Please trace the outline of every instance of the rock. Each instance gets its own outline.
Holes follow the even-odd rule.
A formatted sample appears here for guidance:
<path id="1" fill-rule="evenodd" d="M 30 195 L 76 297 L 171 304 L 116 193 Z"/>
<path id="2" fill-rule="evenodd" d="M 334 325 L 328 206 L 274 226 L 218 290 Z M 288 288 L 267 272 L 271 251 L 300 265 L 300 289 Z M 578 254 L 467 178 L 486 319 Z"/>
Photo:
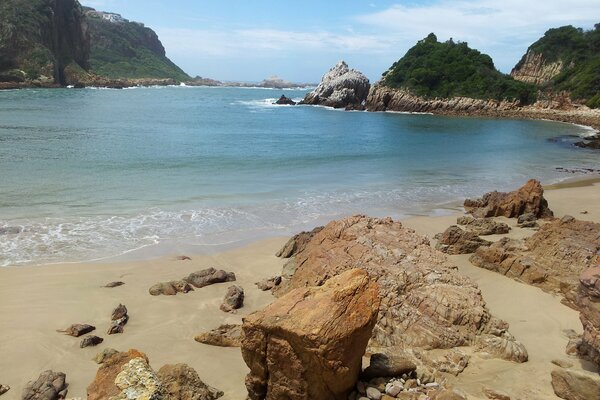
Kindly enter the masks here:
<path id="1" fill-rule="evenodd" d="M 320 83 L 315 90 L 306 95 L 301 104 L 320 105 L 336 108 L 348 108 L 359 109 L 364 106 L 366 100 L 370 89 L 370 84 L 368 79 L 361 73 L 348 67 L 344 61 L 340 61 L 324 75 Z"/>
<path id="2" fill-rule="evenodd" d="M 183 255 L 181 255 L 176 257 L 176 260 L 181 261 L 190 261 L 192 260 L 191 257 Z"/>
<path id="3" fill-rule="evenodd" d="M 585 148 L 597 150 L 600 149 L 600 136 L 596 135 L 597 136 L 590 137 L 583 141 L 576 142 L 575 145 L 576 146 L 581 148 Z"/>
<path id="4" fill-rule="evenodd" d="M 491 315 L 478 287 L 469 279 L 460 274 L 444 255 L 431 247 L 429 240 L 389 218 L 381 219 L 362 216 L 354 216 L 330 223 L 313 237 L 292 259 L 299 267 L 290 279 L 285 280 L 275 290 L 275 295 L 280 296 L 294 289 L 322 285 L 333 277 L 358 266 L 368 272 L 370 277 L 379 284 L 381 295 L 380 312 L 370 345 L 370 352 L 391 354 L 398 348 L 449 349 L 455 347 L 473 345 L 481 335 L 493 335 L 514 340 L 508 333 L 508 325 Z"/>
<path id="5" fill-rule="evenodd" d="M 223 396 L 223 392 L 209 386 L 202 381 L 194 369 L 185 364 L 178 364 L 174 365 L 165 365 L 158 371 L 157 376 L 165 390 L 167 400 L 212 400 L 217 399 Z"/>
<path id="6" fill-rule="evenodd" d="M 551 375 L 552 379 L 551 383 L 555 393 L 559 397 L 566 400 L 588 400 L 600 398 L 600 376 L 582 371 L 578 371 L 566 369 L 557 369 L 552 371 Z"/>
<path id="7" fill-rule="evenodd" d="M 526 213 L 524 214 L 519 216 L 518 219 L 518 226 L 524 228 L 531 228 L 538 227 L 537 221 L 537 217 L 532 213 Z"/>
<path id="8" fill-rule="evenodd" d="M 469 260 L 476 266 L 497 272 L 539 287 L 546 291 L 563 295 L 567 304 L 575 308 L 577 293 L 579 286 L 579 275 L 594 263 L 597 250 L 600 246 L 600 224 L 591 222 L 576 220 L 572 217 L 566 216 L 561 219 L 557 219 L 545 224 L 532 236 L 524 240 L 512 240 L 504 238 L 488 247 L 480 247 Z"/>
<path id="9" fill-rule="evenodd" d="M 356 383 L 361 366 L 362 358 L 376 320 L 380 301 L 377 284 L 370 281 L 366 272 L 353 269 L 331 279 L 320 287 L 304 287 L 289 291 L 264 309 L 245 318 L 243 325 L 242 355 L 250 370 L 245 382 L 250 400 L 275 400 L 284 398 L 290 400 L 345 400 Z"/>
<path id="10" fill-rule="evenodd" d="M 509 233 L 510 228 L 506 223 L 498 222 L 491 218 L 474 218 L 471 216 L 462 216 L 457 219 L 457 225 L 463 225 L 469 230 L 474 232 L 475 234 L 485 236 L 483 235 L 504 234 Z"/>
<path id="11" fill-rule="evenodd" d="M 431 367 L 435 371 L 449 373 L 457 377 L 468 365 L 470 358 L 468 355 L 456 349 L 452 349 L 446 351 L 438 357 L 423 357 L 422 360 L 425 364 Z M 419 378 L 423 381 L 427 380 L 430 381 L 432 380 L 429 376 L 427 379 L 421 375 Z"/>
<path id="12" fill-rule="evenodd" d="M 540 218 L 546 218 L 554 216 L 552 212 L 548 207 L 548 203 L 543 196 L 543 189 L 540 182 L 535 180 L 530 180 L 522 187 L 515 191 L 507 193 L 495 192 L 486 193 L 481 199 L 469 199 L 465 200 L 464 205 L 465 209 L 476 217 L 495 217 L 502 216 L 510 218 L 514 218 L 527 213 L 531 213 Z"/>
<path id="13" fill-rule="evenodd" d="M 542 53 L 538 53 L 533 50 L 528 50 L 527 52 L 511 72 L 511 76 L 518 81 L 539 85 L 543 85 L 551 80 L 557 75 L 561 73 L 565 66 L 563 60 L 559 59 L 553 62 L 547 61 Z"/>
<path id="14" fill-rule="evenodd" d="M 127 323 L 129 319 L 128 312 L 127 308 L 123 305 L 119 303 L 119 306 L 113 310 L 111 318 L 112 322 L 111 321 L 111 326 L 107 332 L 109 335 L 123 333 L 124 331 L 124 327 Z"/>
<path id="15" fill-rule="evenodd" d="M 80 348 L 95 346 L 102 343 L 103 339 L 97 336 L 91 335 L 84 337 L 80 344 Z"/>
<path id="16" fill-rule="evenodd" d="M 209 345 L 223 347 L 241 347 L 241 336 L 242 332 L 241 325 L 237 325 L 225 324 L 208 332 L 197 335 L 194 339 L 198 342 Z"/>
<path id="17" fill-rule="evenodd" d="M 244 297 L 244 291 L 242 287 L 235 285 L 231 285 L 228 289 L 222 304 L 221 303 L 220 309 L 225 312 L 231 312 L 240 308 L 243 307 Z"/>
<path id="18" fill-rule="evenodd" d="M 397 356 L 377 353 L 370 356 L 370 365 L 363 371 L 362 376 L 363 378 L 368 380 L 377 377 L 399 377 L 406 373 L 411 373 L 416 370 L 417 367 L 412 360 Z"/>
<path id="19" fill-rule="evenodd" d="M 302 232 L 293 236 L 293 237 L 289 239 L 283 247 L 276 253 L 276 257 L 285 258 L 290 258 L 298 252 L 303 250 L 306 245 L 314 235 L 321 231 L 324 227 L 321 226 L 316 228 L 309 232 Z"/>
<path id="20" fill-rule="evenodd" d="M 59 330 L 56 332 L 64 333 L 67 335 L 75 337 L 79 337 L 83 335 L 91 332 L 95 330 L 96 329 L 94 326 L 86 324 L 74 324 L 64 330 Z"/>
<path id="21" fill-rule="evenodd" d="M 184 280 L 192 285 L 197 288 L 201 288 L 210 285 L 218 283 L 229 282 L 237 280 L 233 272 L 227 272 L 223 270 L 217 270 L 214 268 L 209 268 L 204 270 L 193 273 L 188 276 Z"/>
<path id="22" fill-rule="evenodd" d="M 448 254 L 465 254 L 474 253 L 480 246 L 488 246 L 492 243 L 478 237 L 474 232 L 464 230 L 455 225 L 454 225 L 445 230 L 439 237 L 436 249 Z"/>
<path id="23" fill-rule="evenodd" d="M 584 270 L 581 274 L 579 280 L 580 284 L 576 298 L 576 304 L 580 311 L 580 319 L 582 323 L 584 332 L 579 343 L 576 344 L 576 353 L 600 366 L 600 257 L 597 257 L 596 262 L 597 264 Z"/>
<path id="24" fill-rule="evenodd" d="M 106 288 L 113 288 L 118 287 L 124 285 L 125 285 L 125 283 L 121 281 L 114 281 L 109 283 L 104 286 Z"/>
<path id="25" fill-rule="evenodd" d="M 553 364 L 562 368 L 571 368 L 574 366 L 572 362 L 571 362 L 567 360 L 555 359 L 551 361 Z"/>
<path id="26" fill-rule="evenodd" d="M 445 389 L 440 391 L 439 391 L 434 394 L 431 396 L 431 400 L 467 400 L 467 398 L 466 394 L 465 394 L 460 391 L 456 389 Z"/>
<path id="27" fill-rule="evenodd" d="M 528 353 L 524 345 L 510 337 L 504 336 L 505 337 L 500 337 L 489 335 L 486 335 L 479 337 L 476 346 L 479 350 L 490 353 L 492 356 L 506 360 L 521 363 L 528 361 Z"/>
<path id="28" fill-rule="evenodd" d="M 390 396 L 395 398 L 398 394 L 404 390 L 404 388 L 401 382 L 397 381 L 389 382 L 386 386 L 385 393 Z"/>
<path id="29" fill-rule="evenodd" d="M 138 357 L 130 360 L 122 366 L 121 370 L 115 378 L 114 383 L 121 392 L 116 396 L 111 398 L 111 400 L 127 400 L 131 399 L 142 400 L 158 400 L 167 399 L 166 395 L 166 391 L 155 373 L 150 366 L 146 358 Z"/>
<path id="30" fill-rule="evenodd" d="M 282 277 L 280 276 L 275 276 L 277 277 L 268 278 L 256 283 L 257 286 L 260 290 L 265 291 L 271 290 L 275 287 L 279 285 L 281 283 Z"/>
<path id="31" fill-rule="evenodd" d="M 487 398 L 493 400 L 511 400 L 511 397 L 507 394 L 503 392 L 489 388 L 484 388 L 483 391 Z"/>
<path id="32" fill-rule="evenodd" d="M 97 372 L 95 379 L 87 388 L 87 400 L 105 400 L 120 395 L 121 391 L 115 384 L 115 380 L 118 374 L 122 372 L 122 367 L 134 359 L 139 358 L 145 359 L 147 363 L 147 356 L 137 350 L 130 350 L 127 352 L 123 352 L 114 354 L 104 359 Z"/>
<path id="33" fill-rule="evenodd" d="M 149 292 L 152 296 L 165 295 L 170 296 L 175 295 L 178 293 L 187 293 L 194 290 L 192 286 L 188 282 L 181 280 L 177 281 L 163 282 L 153 285 L 149 290 Z"/>
<path id="34" fill-rule="evenodd" d="M 382 396 L 382 393 L 377 389 L 373 387 L 368 387 L 366 390 L 367 398 L 371 400 L 380 400 Z"/>
<path id="35" fill-rule="evenodd" d="M 108 349 L 105 349 L 94 357 L 93 360 L 95 363 L 100 364 L 104 363 L 106 360 L 114 355 L 120 353 L 116 350 L 111 348 L 106 348 Z"/>
<path id="36" fill-rule="evenodd" d="M 280 95 L 282 96 L 273 104 L 280 105 L 296 105 L 296 102 L 289 98 L 284 95 Z"/>
<path id="37" fill-rule="evenodd" d="M 65 399 L 67 392 L 66 375 L 61 372 L 55 372 L 48 370 L 41 374 L 36 381 L 30 381 L 23 390 L 22 397 L 23 400 L 52 400 Z"/>
<path id="38" fill-rule="evenodd" d="M 115 321 L 123 318 L 127 316 L 128 315 L 128 311 L 125 305 L 119 304 L 113 311 L 111 316 L 111 320 Z"/>
<path id="39" fill-rule="evenodd" d="M 0 396 L 4 394 L 10 390 L 10 387 L 6 385 L 1 385 L 0 383 Z"/>

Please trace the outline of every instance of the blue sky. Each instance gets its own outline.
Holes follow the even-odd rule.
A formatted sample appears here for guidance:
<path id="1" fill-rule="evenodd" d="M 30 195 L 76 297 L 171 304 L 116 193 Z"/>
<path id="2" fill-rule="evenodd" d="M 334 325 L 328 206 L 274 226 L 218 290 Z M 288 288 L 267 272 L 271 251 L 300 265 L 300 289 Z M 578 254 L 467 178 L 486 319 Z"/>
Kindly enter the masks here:
<path id="1" fill-rule="evenodd" d="M 104 11 L 116 12 L 131 20 L 143 22 L 157 32 L 167 51 L 167 55 L 189 74 L 223 80 L 259 81 L 273 75 L 297 82 L 316 82 L 333 64 L 342 59 L 363 72 L 373 81 L 420 39 L 433 31 L 441 41 L 450 38 L 468 42 L 470 46 L 491 55 L 498 69 L 508 73 L 530 44 L 550 28 L 570 24 L 588 29 L 600 21 L 600 0 L 547 0 L 543 1 L 511 0 L 454 0 L 383 1 L 321 0 L 288 1 L 282 0 L 222 0 L 216 1 L 170 0 L 82 0 L 82 4 Z"/>

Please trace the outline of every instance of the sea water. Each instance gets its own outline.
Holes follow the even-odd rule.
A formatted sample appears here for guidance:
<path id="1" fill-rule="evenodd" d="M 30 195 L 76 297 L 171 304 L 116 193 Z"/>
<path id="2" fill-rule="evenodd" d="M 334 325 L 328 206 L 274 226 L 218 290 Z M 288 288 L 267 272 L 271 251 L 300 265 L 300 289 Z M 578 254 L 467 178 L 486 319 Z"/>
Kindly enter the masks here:
<path id="1" fill-rule="evenodd" d="M 532 177 L 548 183 L 570 176 L 556 168 L 597 168 L 600 160 L 599 152 L 575 148 L 571 143 L 590 131 L 575 125 L 544 121 L 450 117 L 388 113 L 346 112 L 311 106 L 278 106 L 271 104 L 282 94 L 298 100 L 308 91 L 195 87 L 162 87 L 119 90 L 93 89 L 18 90 L 0 92 L 0 266 L 55 263 L 105 259 L 139 249 L 162 249 L 151 254 L 170 254 L 200 246 L 231 244 L 277 235 L 287 235 L 354 213 L 397 217 L 442 213 L 457 201 L 495 189 L 510 191 Z"/>

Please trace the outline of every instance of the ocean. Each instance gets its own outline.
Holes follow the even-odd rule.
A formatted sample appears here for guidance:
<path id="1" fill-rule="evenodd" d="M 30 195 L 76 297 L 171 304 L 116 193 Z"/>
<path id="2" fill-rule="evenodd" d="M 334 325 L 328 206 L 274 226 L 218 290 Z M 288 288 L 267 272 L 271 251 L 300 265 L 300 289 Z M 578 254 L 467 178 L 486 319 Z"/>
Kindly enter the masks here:
<path id="1" fill-rule="evenodd" d="M 111 259 L 128 254 L 132 257 L 153 256 L 232 245 L 272 236 L 287 236 L 340 217 L 357 213 L 393 217 L 444 214 L 466 197 L 477 196 L 491 190 L 512 190 L 533 177 L 549 183 L 573 176 L 556 168 L 599 168 L 600 153 L 571 146 L 574 141 L 591 132 L 585 127 L 546 121 L 450 117 L 393 113 L 346 112 L 311 106 L 276 106 L 272 104 L 281 94 L 300 100 L 308 90 L 274 90 L 245 88 L 161 87 L 118 90 L 100 89 L 32 89 L 0 92 L 0 267 Z"/>

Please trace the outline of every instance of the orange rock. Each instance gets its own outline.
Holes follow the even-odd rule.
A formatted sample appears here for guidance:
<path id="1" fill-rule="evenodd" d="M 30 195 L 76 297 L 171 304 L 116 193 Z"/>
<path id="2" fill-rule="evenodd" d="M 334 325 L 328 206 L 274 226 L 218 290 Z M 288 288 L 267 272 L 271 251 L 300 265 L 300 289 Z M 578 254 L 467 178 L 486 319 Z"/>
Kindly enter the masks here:
<path id="1" fill-rule="evenodd" d="M 127 352 L 122 352 L 114 354 L 104 360 L 99 369 L 93 382 L 87 387 L 87 400 L 105 400 L 120 394 L 121 390 L 115 385 L 115 380 L 117 376 L 122 370 L 123 365 L 136 358 L 142 358 L 148 363 L 148 357 L 143 353 L 134 349 L 132 349 Z"/>

